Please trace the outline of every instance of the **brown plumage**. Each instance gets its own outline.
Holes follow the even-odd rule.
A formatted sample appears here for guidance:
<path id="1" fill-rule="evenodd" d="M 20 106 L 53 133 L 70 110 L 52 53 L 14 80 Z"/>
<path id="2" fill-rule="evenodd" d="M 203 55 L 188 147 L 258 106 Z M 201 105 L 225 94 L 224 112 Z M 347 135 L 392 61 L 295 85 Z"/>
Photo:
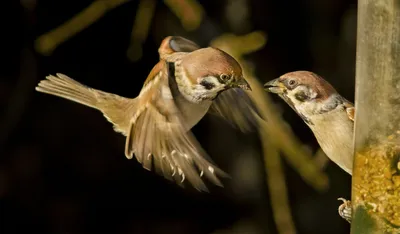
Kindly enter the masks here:
<path id="1" fill-rule="evenodd" d="M 225 97 L 224 103 L 243 103 L 243 105 L 219 106 L 217 96 L 237 87 L 250 88 L 242 76 L 240 65 L 229 55 L 217 49 L 211 48 L 200 49 L 195 43 L 180 37 L 168 37 L 163 41 L 159 50 L 160 60 L 153 68 L 147 78 L 139 95 L 135 98 L 127 98 L 88 87 L 62 74 L 47 77 L 38 84 L 37 91 L 50 94 L 74 101 L 99 110 L 114 125 L 114 129 L 126 136 L 125 152 L 126 158 L 132 158 L 134 154 L 136 158 L 147 170 L 154 170 L 169 179 L 174 179 L 180 184 L 187 179 L 196 189 L 206 191 L 207 188 L 202 180 L 202 175 L 217 185 L 223 186 L 218 177 L 227 175 L 214 164 L 189 130 L 202 119 L 212 105 L 217 105 L 223 117 L 228 118 L 232 116 L 233 122 L 242 121 L 236 124 L 244 129 L 251 123 L 251 118 L 247 116 L 249 106 L 243 96 L 234 96 L 230 94 Z M 221 74 L 226 74 L 229 70 L 231 77 L 223 81 L 219 79 Z M 206 81 L 215 83 L 204 83 Z"/>
<path id="2" fill-rule="evenodd" d="M 354 105 L 343 97 L 326 81 L 321 77 L 314 73 L 306 71 L 295 71 L 283 75 L 279 78 L 266 83 L 264 86 L 267 91 L 278 94 L 281 98 L 287 102 L 306 123 L 313 132 L 322 149 L 330 159 L 351 175 L 352 171 L 353 163 L 353 149 L 352 142 L 354 122 Z"/>
<path id="3" fill-rule="evenodd" d="M 198 82 L 194 79 L 198 73 L 202 76 L 213 74 L 219 77 L 222 74 L 227 74 L 234 75 L 235 78 L 240 79 L 242 76 L 242 70 L 239 64 L 236 60 L 219 49 L 209 47 L 197 50 L 191 53 L 191 56 L 186 59 L 182 61 L 181 66 L 184 67 L 187 75 L 193 83 Z M 201 55 L 205 53 L 213 53 L 213 57 L 205 57 Z"/>
<path id="4" fill-rule="evenodd" d="M 312 72 L 308 71 L 296 71 L 294 72 L 290 72 L 283 75 L 279 78 L 282 82 L 285 80 L 292 78 L 296 78 L 299 84 L 307 85 L 308 84 L 312 84 L 313 86 L 314 91 L 318 93 L 318 96 L 316 100 L 323 100 L 327 98 L 332 94 L 337 92 L 332 85 L 328 83 L 328 82 L 318 75 Z"/>

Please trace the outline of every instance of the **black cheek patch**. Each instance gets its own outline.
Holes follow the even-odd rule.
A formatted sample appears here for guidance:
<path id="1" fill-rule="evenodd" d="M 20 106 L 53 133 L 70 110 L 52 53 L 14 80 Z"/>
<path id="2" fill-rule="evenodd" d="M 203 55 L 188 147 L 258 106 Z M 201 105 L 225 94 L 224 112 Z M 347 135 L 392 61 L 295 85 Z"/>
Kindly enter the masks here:
<path id="1" fill-rule="evenodd" d="M 205 87 L 205 89 L 210 90 L 214 88 L 216 86 L 214 84 L 206 81 L 201 81 L 200 84 L 201 85 Z"/>
<path id="2" fill-rule="evenodd" d="M 308 95 L 301 91 L 299 92 L 297 92 L 294 96 L 298 101 L 303 102 L 309 99 Z"/>

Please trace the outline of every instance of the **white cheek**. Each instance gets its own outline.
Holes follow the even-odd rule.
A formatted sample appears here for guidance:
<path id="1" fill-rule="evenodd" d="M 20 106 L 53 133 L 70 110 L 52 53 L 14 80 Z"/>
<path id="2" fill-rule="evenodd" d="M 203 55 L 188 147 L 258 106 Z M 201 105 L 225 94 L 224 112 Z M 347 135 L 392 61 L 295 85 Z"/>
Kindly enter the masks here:
<path id="1" fill-rule="evenodd" d="M 205 80 L 209 82 L 210 83 L 214 84 L 216 86 L 220 84 L 218 79 L 216 77 L 212 76 L 208 76 L 206 77 L 198 78 L 197 81 L 197 83 L 199 83 L 203 80 Z"/>
<path id="2" fill-rule="evenodd" d="M 197 80 L 197 84 L 192 86 L 193 96 L 196 99 L 202 100 L 207 99 L 214 99 L 218 93 L 219 92 L 225 89 L 225 85 L 220 83 L 218 79 L 217 78 L 212 76 L 208 76 Z M 214 87 L 211 89 L 207 89 L 202 85 L 200 83 L 205 80 L 209 83 L 211 83 Z"/>
<path id="3" fill-rule="evenodd" d="M 298 86 L 293 90 L 288 93 L 288 96 L 292 101 L 295 105 L 296 110 L 301 113 L 305 115 L 307 115 L 311 114 L 315 112 L 316 107 L 314 99 L 315 98 L 317 97 L 317 93 L 311 89 L 304 86 Z M 311 99 L 303 102 L 298 100 L 295 96 L 296 92 L 297 94 L 299 92 L 303 92 L 307 94 Z"/>
<path id="4" fill-rule="evenodd" d="M 318 94 L 312 89 L 308 89 L 308 93 L 310 98 L 313 99 L 315 99 L 316 98 Z"/>

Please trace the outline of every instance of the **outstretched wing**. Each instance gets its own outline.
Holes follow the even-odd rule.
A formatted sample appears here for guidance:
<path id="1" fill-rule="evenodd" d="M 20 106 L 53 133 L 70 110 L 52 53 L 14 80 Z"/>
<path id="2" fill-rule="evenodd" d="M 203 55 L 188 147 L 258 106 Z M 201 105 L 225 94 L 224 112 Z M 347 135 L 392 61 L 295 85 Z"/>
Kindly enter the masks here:
<path id="1" fill-rule="evenodd" d="M 176 105 L 168 83 L 168 72 L 166 63 L 162 63 L 164 67 L 153 77 L 151 82 L 152 88 L 146 89 L 138 96 L 138 107 L 140 108 L 135 116 L 131 119 L 127 134 L 126 142 L 125 153 L 128 158 L 132 158 L 134 154 L 143 167 L 149 170 L 154 170 L 169 179 L 174 179 L 179 184 L 186 180 L 190 182 L 197 190 L 208 191 L 201 177 L 205 177 L 215 184 L 221 186 L 223 186 L 217 176 L 227 176 L 224 172 L 212 163 L 210 159 L 190 131 L 190 128 L 186 126 L 181 113 Z"/>
<path id="2" fill-rule="evenodd" d="M 237 88 L 233 88 L 223 92 L 214 100 L 209 113 L 218 115 L 234 126 L 239 128 L 241 131 L 246 132 L 253 130 L 255 125 L 257 127 L 257 120 L 256 116 L 259 116 L 257 109 L 248 94 L 243 89 Z"/>

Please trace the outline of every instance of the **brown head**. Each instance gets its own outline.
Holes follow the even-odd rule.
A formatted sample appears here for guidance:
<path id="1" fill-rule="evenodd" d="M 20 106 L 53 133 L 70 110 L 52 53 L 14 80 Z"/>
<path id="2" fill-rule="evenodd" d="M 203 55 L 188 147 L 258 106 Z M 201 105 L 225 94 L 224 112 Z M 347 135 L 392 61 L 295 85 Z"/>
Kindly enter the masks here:
<path id="1" fill-rule="evenodd" d="M 315 103 L 322 103 L 334 96 L 336 96 L 337 92 L 330 84 L 317 74 L 307 71 L 296 71 L 294 72 L 290 72 L 283 75 L 276 79 L 270 81 L 264 84 L 264 89 L 269 92 L 278 94 L 283 99 L 294 109 L 303 114 L 310 114 L 320 112 L 319 107 L 324 105 L 315 105 Z"/>
<path id="2" fill-rule="evenodd" d="M 240 88 L 246 90 L 251 90 L 249 85 L 243 77 L 241 66 L 239 64 L 233 57 L 221 50 L 209 47 L 196 50 L 190 53 L 185 54 L 181 59 L 175 62 L 175 72 L 176 80 L 182 94 L 189 100 L 195 102 L 199 102 L 203 100 L 212 100 L 218 96 L 222 92 L 231 88 Z"/>
<path id="3" fill-rule="evenodd" d="M 276 79 L 270 81 L 264 84 L 264 88 L 268 91 L 273 93 L 280 94 L 295 92 L 293 95 L 300 101 L 310 100 L 321 101 L 326 99 L 331 96 L 331 94 L 337 93 L 335 89 L 326 81 L 321 77 L 313 72 L 305 71 L 296 71 L 294 72 L 290 72 L 283 75 Z"/>
<path id="4" fill-rule="evenodd" d="M 209 47 L 197 50 L 185 56 L 180 65 L 182 66 L 187 77 L 192 84 L 204 84 L 206 89 L 221 88 L 225 89 L 235 87 L 250 90 L 250 87 L 244 78 L 243 79 L 242 69 L 238 62 L 230 55 L 219 49 Z"/>

